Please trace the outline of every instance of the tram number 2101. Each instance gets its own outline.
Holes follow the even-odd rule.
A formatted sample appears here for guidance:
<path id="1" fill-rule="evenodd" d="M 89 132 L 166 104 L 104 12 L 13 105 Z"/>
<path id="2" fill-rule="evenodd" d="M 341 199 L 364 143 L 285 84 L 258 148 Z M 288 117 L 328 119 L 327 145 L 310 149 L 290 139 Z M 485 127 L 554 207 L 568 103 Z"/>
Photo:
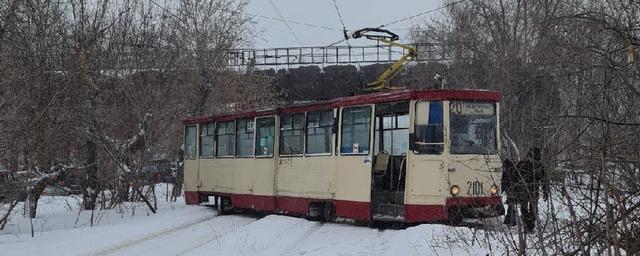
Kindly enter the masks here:
<path id="1" fill-rule="evenodd" d="M 486 194 L 484 192 L 483 183 L 479 181 L 468 181 L 467 184 L 468 186 L 467 195 L 482 195 Z"/>

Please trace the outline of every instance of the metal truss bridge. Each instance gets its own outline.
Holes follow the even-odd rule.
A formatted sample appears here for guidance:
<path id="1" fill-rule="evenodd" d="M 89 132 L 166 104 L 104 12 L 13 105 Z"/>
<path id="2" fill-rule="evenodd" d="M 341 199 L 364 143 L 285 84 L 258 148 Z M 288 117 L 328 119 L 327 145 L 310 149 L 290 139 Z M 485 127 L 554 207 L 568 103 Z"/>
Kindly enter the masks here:
<path id="1" fill-rule="evenodd" d="M 370 45 L 366 46 L 330 46 L 278 48 L 260 49 L 234 49 L 222 52 L 207 52 L 203 54 L 209 55 L 206 59 L 221 61 L 220 64 L 239 68 L 254 67 L 258 68 L 272 66 L 279 66 L 294 67 L 304 65 L 338 65 L 368 63 L 388 63 L 396 61 L 406 54 L 405 49 L 388 45 Z M 195 65 L 194 63 L 184 60 L 196 57 L 187 51 L 179 54 L 168 52 L 142 53 L 138 52 L 109 53 L 92 65 L 100 70 L 150 70 L 174 67 L 176 61 L 185 65 Z M 452 56 L 448 53 L 448 48 L 441 44 L 418 43 L 412 44 L 417 50 L 417 57 L 412 61 L 423 62 L 434 62 L 450 60 Z M 45 56 L 43 65 L 49 70 L 60 71 L 69 70 L 72 64 L 78 62 L 73 54 L 51 53 Z"/>
<path id="2" fill-rule="evenodd" d="M 229 66 L 287 66 L 337 64 L 368 63 L 387 63 L 396 61 L 406 54 L 406 50 L 402 48 L 388 45 L 370 45 L 366 46 L 351 46 L 307 47 L 275 48 L 263 49 L 236 49 L 227 52 L 227 62 Z M 416 43 L 411 45 L 417 49 L 417 57 L 413 60 L 419 62 L 442 61 L 451 59 L 445 47 L 441 44 Z"/>

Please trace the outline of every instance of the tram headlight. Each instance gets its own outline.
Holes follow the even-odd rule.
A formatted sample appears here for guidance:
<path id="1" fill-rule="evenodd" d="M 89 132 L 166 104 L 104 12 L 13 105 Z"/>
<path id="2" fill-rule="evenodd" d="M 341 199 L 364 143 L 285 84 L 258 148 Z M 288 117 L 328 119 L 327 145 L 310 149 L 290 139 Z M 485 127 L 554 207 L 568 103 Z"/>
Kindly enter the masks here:
<path id="1" fill-rule="evenodd" d="M 497 195 L 498 193 L 498 189 L 497 184 L 496 186 L 495 184 L 491 186 L 489 190 L 490 194 L 493 195 Z"/>
<path id="2" fill-rule="evenodd" d="M 457 185 L 453 185 L 450 189 L 450 192 L 452 196 L 457 196 L 459 194 L 460 190 L 460 189 Z"/>

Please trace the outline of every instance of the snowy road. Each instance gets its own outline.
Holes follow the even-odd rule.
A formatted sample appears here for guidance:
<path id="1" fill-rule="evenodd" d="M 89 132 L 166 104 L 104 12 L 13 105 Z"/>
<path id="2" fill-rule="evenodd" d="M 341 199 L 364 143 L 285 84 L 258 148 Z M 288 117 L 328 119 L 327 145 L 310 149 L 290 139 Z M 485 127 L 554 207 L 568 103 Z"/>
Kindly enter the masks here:
<path id="1" fill-rule="evenodd" d="M 183 202 L 161 205 L 157 214 L 148 214 L 141 206 L 133 215 L 131 209 L 123 211 L 109 210 L 101 213 L 99 222 L 92 226 L 88 224 L 89 212 L 83 212 L 78 219 L 78 212 L 61 206 L 60 198 L 51 198 L 41 201 L 46 205 L 34 223 L 35 237 L 30 237 L 28 219 L 16 215 L 6 230 L 0 232 L 0 255 L 7 255 L 282 255 L 470 255 L 497 254 L 489 251 L 485 232 L 467 227 L 453 227 L 437 224 L 425 224 L 401 230 L 381 230 L 347 224 L 323 223 L 289 216 L 271 215 L 261 218 L 245 214 L 228 215 L 216 217 L 214 209 L 204 206 L 186 206 Z"/>
<path id="2" fill-rule="evenodd" d="M 90 255 L 143 255 L 151 252 L 155 255 L 182 255 L 189 251 L 199 247 L 222 236 L 227 233 L 237 229 L 239 227 L 248 224 L 256 220 L 251 218 L 236 216 L 228 216 L 217 218 L 211 216 L 201 220 L 185 223 L 173 228 L 146 235 L 142 237 L 119 244 L 112 245 L 107 248 L 90 253 Z M 194 238 L 192 239 L 177 239 L 175 238 Z"/>
<path id="3" fill-rule="evenodd" d="M 463 254 L 474 254 L 478 251 L 469 251 L 458 246 L 456 239 L 451 240 L 456 234 L 446 233 L 455 228 L 439 225 L 423 225 L 403 230 L 380 230 L 346 224 L 322 223 L 300 218 L 276 215 L 270 215 L 260 219 L 238 215 L 230 215 L 184 224 L 172 229 L 146 235 L 137 239 L 114 245 L 91 252 L 92 255 L 266 255 L 404 255 Z"/>

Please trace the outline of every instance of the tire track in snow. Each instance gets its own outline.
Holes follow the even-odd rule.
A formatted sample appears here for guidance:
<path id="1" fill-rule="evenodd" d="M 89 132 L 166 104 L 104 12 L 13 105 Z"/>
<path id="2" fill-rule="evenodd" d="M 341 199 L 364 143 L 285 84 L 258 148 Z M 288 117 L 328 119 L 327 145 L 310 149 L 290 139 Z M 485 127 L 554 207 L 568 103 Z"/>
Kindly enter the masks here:
<path id="1" fill-rule="evenodd" d="M 108 255 L 112 253 L 141 243 L 150 240 L 166 235 L 200 224 L 215 218 L 215 216 L 208 216 L 206 217 L 197 219 L 197 220 L 181 224 L 179 226 L 164 230 L 136 239 L 115 245 L 110 246 L 104 249 L 97 252 L 86 254 L 87 255 Z"/>
<path id="2" fill-rule="evenodd" d="M 324 225 L 324 223 L 317 222 L 310 226 L 306 228 L 307 230 L 303 233 L 284 250 L 281 254 L 282 255 L 294 255 L 295 251 L 314 233 L 321 229 Z"/>
<path id="3" fill-rule="evenodd" d="M 273 247 L 278 246 L 277 245 L 276 241 L 284 239 L 286 239 L 286 236 L 294 232 L 302 226 L 303 226 L 309 222 L 305 219 L 297 218 L 294 219 L 298 219 L 294 223 L 282 231 L 277 234 L 269 243 L 269 245 L 273 245 L 270 247 L 264 248 L 264 250 L 268 250 Z"/>
<path id="4" fill-rule="evenodd" d="M 212 238 L 199 243 L 195 246 L 193 246 L 176 254 L 177 255 L 184 255 L 205 245 L 219 239 L 224 236 L 230 233 L 234 232 L 259 220 L 260 219 L 256 219 L 246 224 L 239 226 L 234 229 L 224 232 L 218 233 Z"/>
<path id="5" fill-rule="evenodd" d="M 308 221 L 303 219 L 276 215 L 270 215 L 254 221 L 225 234 L 211 240 L 195 248 L 182 252 L 184 255 L 201 255 L 208 254 L 209 251 L 216 251 L 221 255 L 281 255 L 285 248 L 291 247 L 291 241 L 298 239 L 300 233 L 309 228 L 313 224 Z M 257 235 L 262 233 L 264 235 Z"/>

